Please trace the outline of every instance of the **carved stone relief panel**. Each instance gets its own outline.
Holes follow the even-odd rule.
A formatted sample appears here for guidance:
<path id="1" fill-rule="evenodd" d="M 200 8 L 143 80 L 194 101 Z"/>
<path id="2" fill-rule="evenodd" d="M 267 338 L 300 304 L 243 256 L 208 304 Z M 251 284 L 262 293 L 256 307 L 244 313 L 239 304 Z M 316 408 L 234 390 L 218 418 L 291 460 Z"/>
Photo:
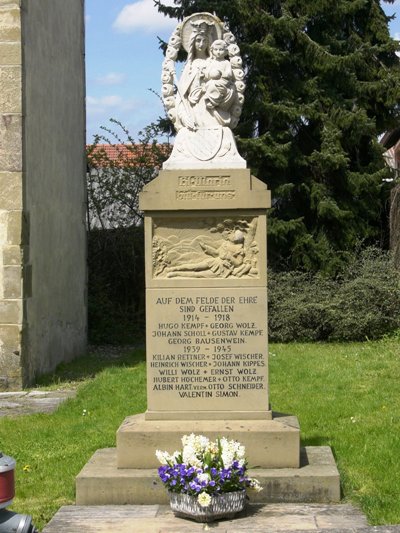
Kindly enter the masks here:
<path id="1" fill-rule="evenodd" d="M 178 278 L 195 279 L 209 278 L 224 279 L 256 279 L 260 277 L 258 256 L 259 252 L 259 216 L 223 216 L 195 218 L 188 217 L 166 218 L 153 218 L 152 247 L 152 272 L 153 278 L 160 279 Z"/>

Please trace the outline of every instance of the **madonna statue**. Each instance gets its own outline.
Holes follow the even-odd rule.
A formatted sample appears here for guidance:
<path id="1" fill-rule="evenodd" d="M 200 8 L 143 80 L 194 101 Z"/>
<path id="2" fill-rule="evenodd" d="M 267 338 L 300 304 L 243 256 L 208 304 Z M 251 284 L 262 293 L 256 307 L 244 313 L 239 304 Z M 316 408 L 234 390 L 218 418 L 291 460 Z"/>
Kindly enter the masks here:
<path id="1" fill-rule="evenodd" d="M 237 151 L 235 141 L 231 130 L 237 125 L 243 103 L 244 75 L 240 53 L 234 37 L 216 16 L 206 13 L 198 13 L 186 18 L 176 29 L 170 39 L 163 65 L 162 79 L 163 83 L 162 91 L 164 104 L 168 114 L 178 132 L 171 157 L 163 165 L 163 169 L 188 168 L 245 168 L 246 164 Z M 187 60 L 178 81 L 175 69 L 175 61 L 181 46 L 187 51 Z"/>

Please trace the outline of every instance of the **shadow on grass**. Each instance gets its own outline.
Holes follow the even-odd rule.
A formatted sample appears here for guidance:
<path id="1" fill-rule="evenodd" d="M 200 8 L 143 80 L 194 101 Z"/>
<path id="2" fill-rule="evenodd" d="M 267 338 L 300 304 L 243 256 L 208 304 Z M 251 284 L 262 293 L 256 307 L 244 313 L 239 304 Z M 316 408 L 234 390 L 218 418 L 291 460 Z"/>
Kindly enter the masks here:
<path id="1" fill-rule="evenodd" d="M 316 436 L 309 438 L 302 438 L 301 441 L 301 445 L 304 446 L 331 446 L 331 443 L 332 439 L 327 436 L 321 436 Z"/>
<path id="2" fill-rule="evenodd" d="M 58 365 L 53 373 L 42 376 L 37 379 L 36 385 L 48 387 L 55 386 L 59 387 L 66 386 L 72 382 L 78 382 L 93 378 L 99 373 L 108 368 L 113 367 L 131 367 L 136 365 L 145 361 L 146 356 L 144 347 L 136 348 L 120 346 L 103 346 L 99 347 L 92 347 L 88 355 L 76 359 L 70 362 Z"/>

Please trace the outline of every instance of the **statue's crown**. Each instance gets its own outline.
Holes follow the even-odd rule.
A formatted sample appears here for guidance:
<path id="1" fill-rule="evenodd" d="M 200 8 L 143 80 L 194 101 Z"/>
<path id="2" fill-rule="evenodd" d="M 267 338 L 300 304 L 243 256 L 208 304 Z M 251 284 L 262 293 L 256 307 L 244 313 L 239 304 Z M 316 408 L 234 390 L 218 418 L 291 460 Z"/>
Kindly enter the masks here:
<path id="1" fill-rule="evenodd" d="M 213 26 L 213 23 L 209 22 L 205 20 L 199 20 L 197 21 L 191 21 L 191 24 L 193 33 L 197 34 L 206 35 L 211 27 Z"/>

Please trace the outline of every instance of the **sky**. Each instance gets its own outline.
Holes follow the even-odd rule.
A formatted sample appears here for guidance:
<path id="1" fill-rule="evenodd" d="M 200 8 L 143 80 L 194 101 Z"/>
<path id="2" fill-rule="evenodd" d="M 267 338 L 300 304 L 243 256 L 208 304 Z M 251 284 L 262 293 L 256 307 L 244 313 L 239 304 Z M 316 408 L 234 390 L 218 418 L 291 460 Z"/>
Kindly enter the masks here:
<path id="1" fill-rule="evenodd" d="M 110 127 L 114 130 L 118 129 L 109 123 L 110 118 L 120 121 L 129 131 L 136 141 L 139 131 L 165 113 L 160 99 L 153 91 L 160 93 L 160 80 L 163 57 L 157 37 L 167 40 L 178 22 L 159 14 L 153 4 L 153 0 L 86 0 L 85 24 L 86 28 L 86 63 L 87 141 L 92 143 L 94 135 L 103 133 L 102 126 Z M 381 3 L 388 15 L 396 15 L 396 19 L 390 23 L 391 36 L 400 40 L 400 0 L 396 0 L 393 4 Z M 165 4 L 173 5 L 173 0 L 164 0 Z"/>
<path id="2" fill-rule="evenodd" d="M 177 22 L 158 14 L 152 0 L 140 0 L 133 2 L 122 0 L 86 0 L 86 63 L 87 141 L 92 142 L 93 135 L 101 133 L 100 127 L 110 125 L 109 118 L 118 119 L 131 133 L 136 140 L 141 129 L 164 114 L 162 104 L 158 96 L 148 89 L 160 93 L 161 65 L 164 57 L 159 47 L 157 36 L 167 41 Z"/>

